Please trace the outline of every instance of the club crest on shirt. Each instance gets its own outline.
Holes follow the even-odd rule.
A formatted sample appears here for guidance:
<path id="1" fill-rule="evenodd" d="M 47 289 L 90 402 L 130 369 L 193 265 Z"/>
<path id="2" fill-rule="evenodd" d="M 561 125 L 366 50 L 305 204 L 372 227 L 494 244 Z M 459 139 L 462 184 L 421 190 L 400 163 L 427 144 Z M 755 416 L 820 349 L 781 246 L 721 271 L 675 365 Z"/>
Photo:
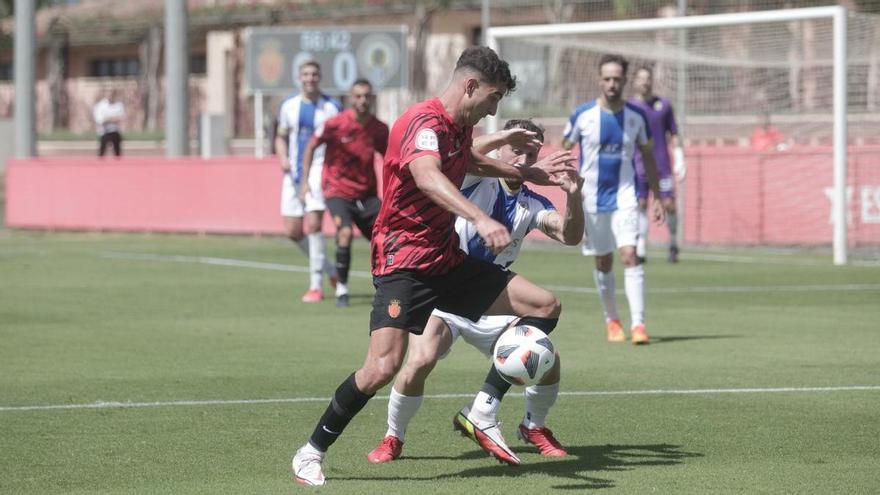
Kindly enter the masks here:
<path id="1" fill-rule="evenodd" d="M 438 140 L 436 133 L 431 129 L 421 129 L 416 136 L 416 147 L 421 150 L 432 151 L 439 151 Z"/>
<path id="2" fill-rule="evenodd" d="M 388 306 L 388 314 L 391 318 L 395 319 L 400 316 L 401 312 L 401 305 L 400 300 L 396 299 L 392 299 Z"/>
<path id="3" fill-rule="evenodd" d="M 659 112 L 660 111 L 662 110 L 664 105 L 662 101 L 660 100 L 658 100 L 654 102 L 653 106 L 654 110 Z"/>

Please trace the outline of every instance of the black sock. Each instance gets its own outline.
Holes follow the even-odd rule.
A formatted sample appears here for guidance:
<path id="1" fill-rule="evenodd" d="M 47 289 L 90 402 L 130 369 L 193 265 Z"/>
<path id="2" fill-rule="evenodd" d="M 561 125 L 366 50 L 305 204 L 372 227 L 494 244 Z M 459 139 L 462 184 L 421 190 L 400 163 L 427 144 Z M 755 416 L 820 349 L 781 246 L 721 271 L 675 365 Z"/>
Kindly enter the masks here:
<path id="1" fill-rule="evenodd" d="M 511 387 L 510 383 L 503 379 L 496 369 L 494 365 L 491 365 L 483 384 L 481 388 L 481 391 L 495 398 L 500 401 Z"/>
<path id="2" fill-rule="evenodd" d="M 337 388 L 331 401 L 318 423 L 309 440 L 312 446 L 323 452 L 327 451 L 329 447 L 333 444 L 349 423 L 374 395 L 366 395 L 358 389 L 355 383 L 354 372 Z"/>
<path id="3" fill-rule="evenodd" d="M 550 318 L 531 316 L 523 316 L 515 325 L 529 325 L 537 328 L 543 331 L 544 333 L 549 335 L 558 324 L 559 318 Z"/>
<path id="4" fill-rule="evenodd" d="M 342 247 L 338 246 L 336 252 L 336 263 L 337 275 L 339 282 L 347 285 L 351 261 L 351 247 Z"/>

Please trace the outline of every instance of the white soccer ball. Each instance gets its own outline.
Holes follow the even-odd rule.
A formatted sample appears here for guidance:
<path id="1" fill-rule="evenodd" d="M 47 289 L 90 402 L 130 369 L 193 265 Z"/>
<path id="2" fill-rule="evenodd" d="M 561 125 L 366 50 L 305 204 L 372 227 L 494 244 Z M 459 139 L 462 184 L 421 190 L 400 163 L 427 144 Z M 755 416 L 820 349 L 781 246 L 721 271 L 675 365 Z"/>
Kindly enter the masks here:
<path id="1" fill-rule="evenodd" d="M 497 340 L 493 349 L 493 362 L 496 369 L 503 379 L 514 385 L 530 386 L 539 383 L 545 375 L 555 365 L 555 354 L 554 347 L 548 336 L 538 328 L 527 325 L 516 325 L 505 330 Z"/>

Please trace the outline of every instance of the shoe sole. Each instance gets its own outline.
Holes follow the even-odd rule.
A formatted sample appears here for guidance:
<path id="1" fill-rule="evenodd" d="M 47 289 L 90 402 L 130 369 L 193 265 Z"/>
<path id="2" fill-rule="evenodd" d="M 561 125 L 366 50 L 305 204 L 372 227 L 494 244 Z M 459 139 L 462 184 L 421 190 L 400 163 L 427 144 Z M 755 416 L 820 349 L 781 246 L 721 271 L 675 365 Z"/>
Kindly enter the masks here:
<path id="1" fill-rule="evenodd" d="M 307 486 L 324 486 L 325 484 L 326 483 L 321 483 L 319 484 L 313 483 L 303 478 L 294 475 L 294 481 L 299 484 Z"/>
<path id="2" fill-rule="evenodd" d="M 472 423 L 465 418 L 464 421 L 474 429 L 470 429 L 459 421 L 460 414 L 453 419 L 453 428 L 463 436 L 475 442 L 483 451 L 488 453 L 501 463 L 513 466 L 518 466 L 521 464 L 516 460 L 511 458 L 507 458 L 496 452 L 485 448 L 476 437 L 478 429 L 474 428 Z"/>

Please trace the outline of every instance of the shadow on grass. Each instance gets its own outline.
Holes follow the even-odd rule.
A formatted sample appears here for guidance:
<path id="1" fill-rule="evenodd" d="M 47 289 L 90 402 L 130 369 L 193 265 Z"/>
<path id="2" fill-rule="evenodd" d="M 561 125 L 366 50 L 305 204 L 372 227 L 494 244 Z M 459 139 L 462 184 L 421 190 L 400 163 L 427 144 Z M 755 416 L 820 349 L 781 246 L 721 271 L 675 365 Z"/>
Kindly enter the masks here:
<path id="1" fill-rule="evenodd" d="M 694 335 L 690 336 L 670 336 L 662 337 L 650 336 L 650 344 L 672 343 L 694 340 L 730 339 L 735 338 L 742 338 L 742 335 Z"/>
<path id="2" fill-rule="evenodd" d="M 699 453 L 683 451 L 681 446 L 666 444 L 634 445 L 606 445 L 592 446 L 572 446 L 566 447 L 570 455 L 560 458 L 551 458 L 541 457 L 539 461 L 532 463 L 530 458 L 518 467 L 504 466 L 479 467 L 428 477 L 413 476 L 375 477 L 333 477 L 340 480 L 381 481 L 406 480 L 417 481 L 432 481 L 478 477 L 483 478 L 508 478 L 526 476 L 533 474 L 542 474 L 558 477 L 560 482 L 551 488 L 563 490 L 576 490 L 610 488 L 615 486 L 614 480 L 595 476 L 600 473 L 623 471 L 650 466 L 672 466 L 680 464 L 686 460 L 704 456 Z M 487 454 L 480 450 L 474 450 L 455 457 L 427 456 L 404 456 L 395 463 L 412 463 L 414 469 L 421 461 L 452 460 L 484 460 Z M 532 446 L 513 449 L 518 453 L 537 454 L 537 449 Z"/>

